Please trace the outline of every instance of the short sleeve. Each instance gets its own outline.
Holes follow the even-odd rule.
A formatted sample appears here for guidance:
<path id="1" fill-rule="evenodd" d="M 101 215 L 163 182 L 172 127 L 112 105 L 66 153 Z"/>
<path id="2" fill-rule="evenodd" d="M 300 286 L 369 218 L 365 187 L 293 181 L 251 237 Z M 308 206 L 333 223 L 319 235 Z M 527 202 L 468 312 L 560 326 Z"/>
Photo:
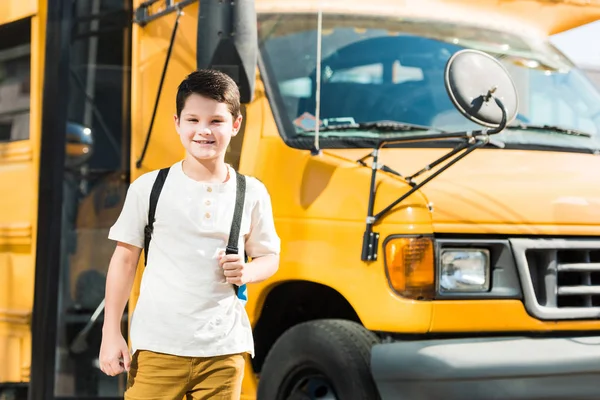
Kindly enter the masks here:
<path id="1" fill-rule="evenodd" d="M 267 255 L 278 255 L 280 252 L 280 239 L 276 232 L 270 196 L 265 186 L 261 183 L 257 181 L 257 200 L 252 211 L 251 225 L 250 230 L 245 242 L 245 249 L 248 257 L 255 258 Z"/>
<path id="2" fill-rule="evenodd" d="M 149 199 L 144 199 L 140 192 L 139 182 L 134 182 L 129 186 L 122 210 L 117 220 L 110 230 L 108 237 L 111 240 L 117 241 L 129 244 L 140 248 L 144 248 L 144 231 L 148 218 L 147 214 L 149 205 L 148 204 Z"/>

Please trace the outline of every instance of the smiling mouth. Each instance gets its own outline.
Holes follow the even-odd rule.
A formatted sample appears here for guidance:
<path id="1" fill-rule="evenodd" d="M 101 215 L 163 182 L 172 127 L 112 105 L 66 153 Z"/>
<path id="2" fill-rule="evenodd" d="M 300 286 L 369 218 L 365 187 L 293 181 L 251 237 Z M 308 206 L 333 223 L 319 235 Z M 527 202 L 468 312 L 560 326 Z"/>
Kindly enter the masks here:
<path id="1" fill-rule="evenodd" d="M 194 142 L 199 144 L 208 145 L 215 144 L 215 141 L 205 140 L 194 140 Z"/>

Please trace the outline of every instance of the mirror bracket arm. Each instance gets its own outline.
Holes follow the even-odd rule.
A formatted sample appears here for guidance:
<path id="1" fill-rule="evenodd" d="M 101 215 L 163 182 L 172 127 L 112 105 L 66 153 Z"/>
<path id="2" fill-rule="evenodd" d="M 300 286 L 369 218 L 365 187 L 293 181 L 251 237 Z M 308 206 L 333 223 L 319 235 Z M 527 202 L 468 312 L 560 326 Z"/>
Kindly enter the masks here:
<path id="1" fill-rule="evenodd" d="M 133 24 L 135 23 L 142 27 L 146 26 L 149 23 L 173 12 L 181 12 L 183 8 L 197 2 L 199 0 L 172 0 L 163 7 L 157 10 L 160 10 L 153 13 L 151 6 L 160 1 L 161 0 L 146 0 L 140 4 L 138 8 L 134 12 Z"/>
<path id="2" fill-rule="evenodd" d="M 375 261 L 377 258 L 377 253 L 379 238 L 379 234 L 374 232 L 373 231 L 373 226 L 377 220 L 373 215 L 374 211 L 374 204 L 376 192 L 376 180 L 378 160 L 380 148 L 383 146 L 384 142 L 382 140 L 371 153 L 371 157 L 373 158 L 371 166 L 371 175 L 367 216 L 366 221 L 366 229 L 363 236 L 363 240 L 361 256 L 361 260 L 366 261 Z M 359 160 L 364 166 L 365 164 L 363 159 Z"/>
<path id="3" fill-rule="evenodd" d="M 406 183 L 412 187 L 408 191 L 378 213 L 374 215 L 374 203 L 376 192 L 376 180 L 379 152 L 382 147 L 389 142 L 381 141 L 371 154 L 372 159 L 372 167 L 368 208 L 365 231 L 363 235 L 363 240 L 361 256 L 361 261 L 376 261 L 379 241 L 379 233 L 373 231 L 373 227 L 380 219 L 397 205 L 442 173 L 454 164 L 465 157 L 474 150 L 487 144 L 490 140 L 490 135 L 498 133 L 505 129 L 507 122 L 507 112 L 506 108 L 500 99 L 492 95 L 496 90 L 488 92 L 487 99 L 493 98 L 495 102 L 501 110 L 502 116 L 500 124 L 496 127 L 492 129 L 478 132 L 468 132 L 463 136 L 464 142 L 455 147 L 452 151 L 441 157 L 414 174 L 405 178 Z M 445 162 L 443 166 L 418 184 L 414 182 L 414 178 L 436 167 Z M 363 162 L 366 157 L 358 161 L 363 165 L 367 165 Z"/>
<path id="4" fill-rule="evenodd" d="M 507 112 L 506 108 L 500 99 L 494 96 L 492 96 L 495 102 L 501 110 L 502 114 L 502 118 L 500 123 L 499 126 L 488 131 L 487 130 L 487 134 L 496 134 L 500 132 L 505 129 L 508 121 L 507 120 Z"/>
<path id="5" fill-rule="evenodd" d="M 368 206 L 368 214 L 366 220 L 366 228 L 363 235 L 363 239 L 361 257 L 361 261 L 377 261 L 378 255 L 379 233 L 373 231 L 374 225 L 397 205 L 413 194 L 439 175 L 473 151 L 487 144 L 489 140 L 489 136 L 483 132 L 477 136 L 468 135 L 464 142 L 460 144 L 450 152 L 436 160 L 420 171 L 412 176 L 407 178 L 407 183 L 412 186 L 408 191 L 378 213 L 374 215 L 374 204 L 376 192 L 376 183 L 377 165 L 379 152 L 384 142 L 381 142 L 372 154 L 373 159 L 370 186 L 370 192 Z M 416 183 L 411 179 L 423 173 L 444 162 L 447 161 L 441 168 L 434 172 L 420 183 Z"/>

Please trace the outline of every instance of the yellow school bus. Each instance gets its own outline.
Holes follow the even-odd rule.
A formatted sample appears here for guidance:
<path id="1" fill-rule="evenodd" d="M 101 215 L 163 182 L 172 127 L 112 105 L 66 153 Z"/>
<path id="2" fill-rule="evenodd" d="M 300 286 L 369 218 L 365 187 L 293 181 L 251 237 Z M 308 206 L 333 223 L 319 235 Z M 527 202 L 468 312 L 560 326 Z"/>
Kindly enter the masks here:
<path id="1" fill-rule="evenodd" d="M 600 2 L 593 0 L 418 0 L 258 0 L 254 1 L 178 0 L 3 0 L 0 11 L 0 399 L 123 398 L 126 376 L 107 377 L 98 369 L 105 277 L 114 244 L 107 240 L 108 230 L 118 215 L 129 183 L 144 173 L 172 164 L 183 156 L 172 122 L 177 83 L 193 69 L 211 67 L 225 71 L 239 83 L 243 99 L 244 126 L 229 148 L 226 161 L 241 172 L 258 177 L 269 190 L 282 247 L 280 271 L 267 282 L 250 286 L 247 308 L 254 331 L 256 357 L 247 359 L 243 399 L 565 399 L 596 398 L 600 364 L 600 93 L 582 72 L 548 41 L 550 35 L 600 19 Z M 473 82 L 499 79 L 482 98 L 499 99 L 496 90 L 513 90 L 519 101 L 491 104 L 489 113 L 509 117 L 492 126 L 468 106 L 461 108 Z M 144 265 L 140 266 L 123 325 L 124 335 L 136 301 Z M 455 71 L 448 67 L 458 54 L 476 57 Z"/>

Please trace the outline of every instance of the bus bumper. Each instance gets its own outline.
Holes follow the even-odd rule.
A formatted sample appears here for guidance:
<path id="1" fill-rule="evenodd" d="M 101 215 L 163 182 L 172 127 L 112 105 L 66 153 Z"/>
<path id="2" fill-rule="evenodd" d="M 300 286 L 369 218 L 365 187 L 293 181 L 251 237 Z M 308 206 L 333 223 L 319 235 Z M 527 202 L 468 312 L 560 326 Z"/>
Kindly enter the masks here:
<path id="1" fill-rule="evenodd" d="M 396 342 L 374 345 L 371 356 L 371 370 L 382 400 L 429 400 L 437 399 L 454 400 L 462 399 L 477 400 L 481 399 L 508 400 L 559 399 L 570 400 L 600 399 L 600 336 L 593 337 L 537 338 L 513 337 L 479 338 Z"/>

